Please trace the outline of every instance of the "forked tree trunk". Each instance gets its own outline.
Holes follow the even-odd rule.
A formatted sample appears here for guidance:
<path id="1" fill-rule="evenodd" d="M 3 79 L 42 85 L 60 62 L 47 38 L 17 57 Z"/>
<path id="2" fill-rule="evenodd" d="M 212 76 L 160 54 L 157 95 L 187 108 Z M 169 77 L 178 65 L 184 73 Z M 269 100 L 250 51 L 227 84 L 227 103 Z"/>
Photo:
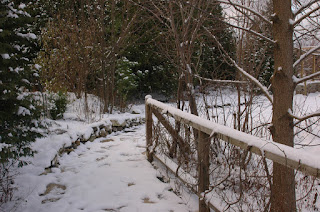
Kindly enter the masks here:
<path id="1" fill-rule="evenodd" d="M 274 48 L 274 53 L 275 71 L 272 81 L 273 95 L 274 99 L 273 106 L 273 113 L 271 133 L 275 142 L 281 143 L 290 146 L 294 145 L 293 140 L 294 136 L 293 129 L 293 119 L 288 115 L 288 110 L 292 109 L 294 85 L 292 80 L 293 72 L 293 28 L 289 21 L 293 18 L 291 7 L 291 0 L 273 0 L 274 15 L 273 24 L 273 34 L 274 38 L 277 42 Z M 294 170 L 279 164 L 275 163 L 273 165 L 273 184 L 271 190 L 271 211 L 277 211 L 281 212 L 286 211 L 296 211 L 295 184 Z"/>

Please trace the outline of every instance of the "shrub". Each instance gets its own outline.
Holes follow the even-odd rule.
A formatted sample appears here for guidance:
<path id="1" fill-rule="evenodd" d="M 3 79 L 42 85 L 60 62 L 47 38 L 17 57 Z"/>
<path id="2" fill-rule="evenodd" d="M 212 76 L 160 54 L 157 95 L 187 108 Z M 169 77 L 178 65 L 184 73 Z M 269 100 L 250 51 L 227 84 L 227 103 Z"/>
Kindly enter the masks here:
<path id="1" fill-rule="evenodd" d="M 66 107 L 68 103 L 66 94 L 64 92 L 60 91 L 56 94 L 58 95 L 52 95 L 50 99 L 53 103 L 52 109 L 51 107 L 49 110 L 50 114 L 52 119 L 57 120 L 55 119 L 60 119 L 62 118 L 65 111 L 66 111 Z"/>

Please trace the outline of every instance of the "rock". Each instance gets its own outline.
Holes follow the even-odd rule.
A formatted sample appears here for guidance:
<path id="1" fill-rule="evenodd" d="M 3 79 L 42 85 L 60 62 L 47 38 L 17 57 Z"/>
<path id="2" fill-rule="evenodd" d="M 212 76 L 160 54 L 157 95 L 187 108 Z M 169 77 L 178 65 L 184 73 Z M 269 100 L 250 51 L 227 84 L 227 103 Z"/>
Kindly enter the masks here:
<path id="1" fill-rule="evenodd" d="M 58 167 L 59 163 L 58 159 L 58 155 L 55 155 L 54 159 L 51 161 L 51 165 L 50 168 L 53 167 Z"/>
<path id="2" fill-rule="evenodd" d="M 92 128 L 94 133 L 98 131 L 99 128 L 95 126 L 93 127 Z"/>
<path id="3" fill-rule="evenodd" d="M 131 110 L 131 114 L 142 114 L 142 111 L 140 109 L 136 108 L 132 108 Z"/>
<path id="4" fill-rule="evenodd" d="M 89 139 L 88 141 L 93 142 L 97 137 L 93 135 L 92 135 Z"/>
<path id="5" fill-rule="evenodd" d="M 75 143 L 78 147 L 80 144 L 80 140 L 75 141 Z"/>
<path id="6" fill-rule="evenodd" d="M 122 120 L 113 119 L 109 120 L 112 122 L 112 126 L 115 127 L 125 127 L 126 125 L 126 121 L 124 120 L 120 121 Z"/>
<path id="7" fill-rule="evenodd" d="M 106 125 L 104 128 L 107 133 L 111 133 L 112 131 L 112 126 L 110 125 Z"/>
<path id="8" fill-rule="evenodd" d="M 99 136 L 100 137 L 106 137 L 108 134 L 104 128 L 100 131 Z"/>
<path id="9" fill-rule="evenodd" d="M 68 154 L 72 152 L 73 151 L 75 150 L 71 148 L 67 148 L 66 150 L 65 148 L 65 152 Z M 56 165 L 56 167 L 57 167 L 57 166 Z"/>
<path id="10" fill-rule="evenodd" d="M 43 175 L 47 175 L 48 173 L 52 173 L 52 169 L 50 168 L 45 168 L 45 171 L 44 172 L 40 174 L 40 176 Z"/>

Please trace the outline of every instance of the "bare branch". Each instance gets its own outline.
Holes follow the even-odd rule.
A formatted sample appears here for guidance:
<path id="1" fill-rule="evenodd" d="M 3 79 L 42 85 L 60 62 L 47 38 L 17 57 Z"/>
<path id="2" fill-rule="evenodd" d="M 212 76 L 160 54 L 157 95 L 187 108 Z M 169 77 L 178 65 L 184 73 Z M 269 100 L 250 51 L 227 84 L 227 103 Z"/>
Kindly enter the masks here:
<path id="1" fill-rule="evenodd" d="M 296 68 L 297 66 L 298 65 L 310 55 L 316 51 L 320 49 L 320 45 L 319 45 L 309 50 L 309 51 L 302 55 L 300 57 L 293 65 L 293 68 Z"/>
<path id="2" fill-rule="evenodd" d="M 229 0 L 228 1 L 218 0 L 216 1 L 224 4 L 227 4 L 232 5 L 236 10 L 236 7 L 239 7 L 248 11 L 254 14 L 260 18 L 262 19 L 260 20 L 262 20 L 270 25 L 272 25 L 271 21 L 267 19 L 267 18 L 263 16 L 258 12 L 250 8 L 240 4 L 235 3 Z"/>
<path id="3" fill-rule="evenodd" d="M 161 23 L 165 25 L 169 28 L 171 27 L 162 19 L 168 20 L 167 21 L 169 22 L 170 20 L 165 16 L 164 15 L 161 10 L 162 9 L 159 9 L 152 1 L 153 6 L 155 6 L 155 8 L 156 8 L 159 13 L 160 11 L 160 15 L 156 14 L 154 11 L 139 3 L 134 2 L 136 1 L 130 0 L 128 0 L 132 3 L 149 12 L 157 18 L 160 22 Z"/>
<path id="4" fill-rule="evenodd" d="M 295 76 L 294 81 L 295 85 L 296 85 L 303 82 L 307 81 L 314 78 L 318 76 L 320 76 L 320 71 L 317 72 L 312 74 L 308 76 L 301 78 L 296 78 Z"/>
<path id="5" fill-rule="evenodd" d="M 301 25 L 299 26 L 301 29 L 295 31 L 294 34 L 295 32 L 295 37 L 294 42 L 299 42 L 301 38 L 302 40 L 304 36 L 308 36 L 315 40 L 320 42 L 320 40 L 315 36 L 320 27 L 320 24 L 319 27 L 315 27 L 311 29 L 308 26 L 307 28 Z"/>
<path id="6" fill-rule="evenodd" d="M 301 123 L 301 122 L 313 117 L 317 117 L 320 116 L 320 112 L 319 110 L 313 113 L 311 113 L 307 115 L 302 117 L 294 115 L 290 109 L 288 112 L 291 117 L 298 120 L 298 121 L 293 124 L 296 125 L 300 123 Z"/>
<path id="7" fill-rule="evenodd" d="M 309 7 L 313 4 L 319 1 L 320 0 L 313 0 L 311 1 L 306 4 L 301 6 L 298 10 L 293 12 L 293 15 L 296 16 L 304 10 Z"/>
<path id="8" fill-rule="evenodd" d="M 296 26 L 297 25 L 306 18 L 310 16 L 310 15 L 318 10 L 320 10 L 320 5 L 316 7 L 307 13 L 300 17 L 300 18 L 293 22 L 293 26 Z"/>
<path id="9" fill-rule="evenodd" d="M 248 79 L 257 85 L 265 95 L 271 103 L 273 103 L 273 99 L 271 95 L 269 93 L 267 88 L 263 85 L 254 77 L 248 73 L 235 62 L 224 49 L 220 43 L 214 35 L 205 27 L 203 27 L 207 32 L 215 41 L 219 47 L 223 52 L 224 54 L 231 63 L 236 67 L 238 71 Z"/>
<path id="10" fill-rule="evenodd" d="M 255 35 L 273 44 L 276 44 L 276 41 L 273 40 L 255 31 L 251 29 L 246 28 L 235 25 L 225 22 L 228 25 L 232 27 L 240 29 L 246 31 Z"/>

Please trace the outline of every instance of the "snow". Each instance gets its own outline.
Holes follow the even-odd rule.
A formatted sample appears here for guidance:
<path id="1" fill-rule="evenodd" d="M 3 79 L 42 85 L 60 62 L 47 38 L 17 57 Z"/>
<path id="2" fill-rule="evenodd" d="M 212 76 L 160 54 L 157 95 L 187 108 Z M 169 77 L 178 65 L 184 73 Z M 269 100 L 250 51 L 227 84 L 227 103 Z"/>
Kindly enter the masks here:
<path id="1" fill-rule="evenodd" d="M 292 19 L 289 19 L 289 25 L 293 26 L 295 23 L 296 22 Z"/>
<path id="2" fill-rule="evenodd" d="M 10 146 L 10 145 L 4 143 L 0 143 L 0 151 L 4 148 L 6 148 Z M 0 140 L 1 142 L 1 138 L 0 136 Z"/>
<path id="3" fill-rule="evenodd" d="M 122 132 L 111 133 L 105 137 L 98 138 L 91 142 L 81 143 L 72 153 L 58 156 L 59 166 L 51 168 L 51 172 L 45 172 L 46 168 L 52 166 L 51 162 L 62 147 L 71 146 L 78 138 L 87 139 L 93 134 L 93 128 L 103 125 L 112 127 L 112 120 L 124 126 L 128 120 L 140 119 L 144 117 L 144 105 L 135 105 L 130 109 L 138 114 L 123 113 L 103 114 L 98 122 L 88 123 L 78 116 L 72 107 L 80 102 L 74 101 L 68 105 L 68 112 L 64 114 L 64 119 L 55 121 L 47 120 L 49 128 L 46 137 L 38 138 L 30 147 L 36 151 L 34 157 L 23 158 L 30 163 L 16 170 L 17 174 L 14 180 L 15 193 L 12 201 L 0 207 L 0 211 L 34 212 L 79 211 L 176 211 L 196 211 L 198 206 L 196 197 L 192 202 L 190 195 L 186 193 L 184 199 L 174 193 L 173 185 L 168 182 L 163 182 L 158 179 L 159 173 L 146 159 L 145 150 L 145 125 L 141 125 Z M 26 114 L 28 109 L 20 107 L 19 114 Z M 93 104 L 94 98 L 90 98 L 89 106 Z M 6 146 L 1 144 L 0 149 Z"/>
<path id="4" fill-rule="evenodd" d="M 27 6 L 23 3 L 21 3 L 18 8 L 21 9 L 23 9 Z"/>
<path id="5" fill-rule="evenodd" d="M 11 11 L 8 11 L 8 13 L 7 17 L 12 18 L 19 18 L 19 16 Z"/>
<path id="6" fill-rule="evenodd" d="M 35 64 L 34 67 L 38 70 L 42 69 L 40 68 L 42 67 L 38 64 Z"/>
<path id="7" fill-rule="evenodd" d="M 16 179 L 16 183 L 19 190 L 19 196 L 23 199 L 16 208 L 16 212 L 23 211 L 28 211 L 32 212 L 43 211 L 49 212 L 64 211 L 143 211 L 190 211 L 189 206 L 173 193 L 172 189 L 168 183 L 161 182 L 157 177 L 157 172 L 150 163 L 146 160 L 145 151 L 145 126 L 140 126 L 127 133 L 112 134 L 106 138 L 101 138 L 97 139 L 93 142 L 82 144 L 74 151 L 69 154 L 64 154 L 60 159 L 60 166 L 46 175 L 39 175 L 44 171 L 43 167 L 47 166 L 48 156 L 57 150 L 57 146 L 71 138 L 67 135 L 56 135 L 38 140 L 34 147 L 42 151 L 33 158 L 33 164 L 22 168 L 22 173 Z M 55 187 L 51 191 L 46 193 L 46 186 L 50 184 L 61 185 Z M 47 145 L 42 144 L 46 141 Z"/>
<path id="8" fill-rule="evenodd" d="M 18 36 L 29 39 L 37 39 L 37 36 L 33 33 L 25 33 L 27 34 L 20 33 L 16 33 L 17 35 Z"/>
<path id="9" fill-rule="evenodd" d="M 25 116 L 26 115 L 31 115 L 30 110 L 24 107 L 20 106 L 19 106 L 18 110 L 17 115 L 21 115 Z"/>
<path id="10" fill-rule="evenodd" d="M 5 53 L 6 54 L 1 54 L 2 58 L 5 59 L 10 59 L 10 58 L 9 54 Z"/>

